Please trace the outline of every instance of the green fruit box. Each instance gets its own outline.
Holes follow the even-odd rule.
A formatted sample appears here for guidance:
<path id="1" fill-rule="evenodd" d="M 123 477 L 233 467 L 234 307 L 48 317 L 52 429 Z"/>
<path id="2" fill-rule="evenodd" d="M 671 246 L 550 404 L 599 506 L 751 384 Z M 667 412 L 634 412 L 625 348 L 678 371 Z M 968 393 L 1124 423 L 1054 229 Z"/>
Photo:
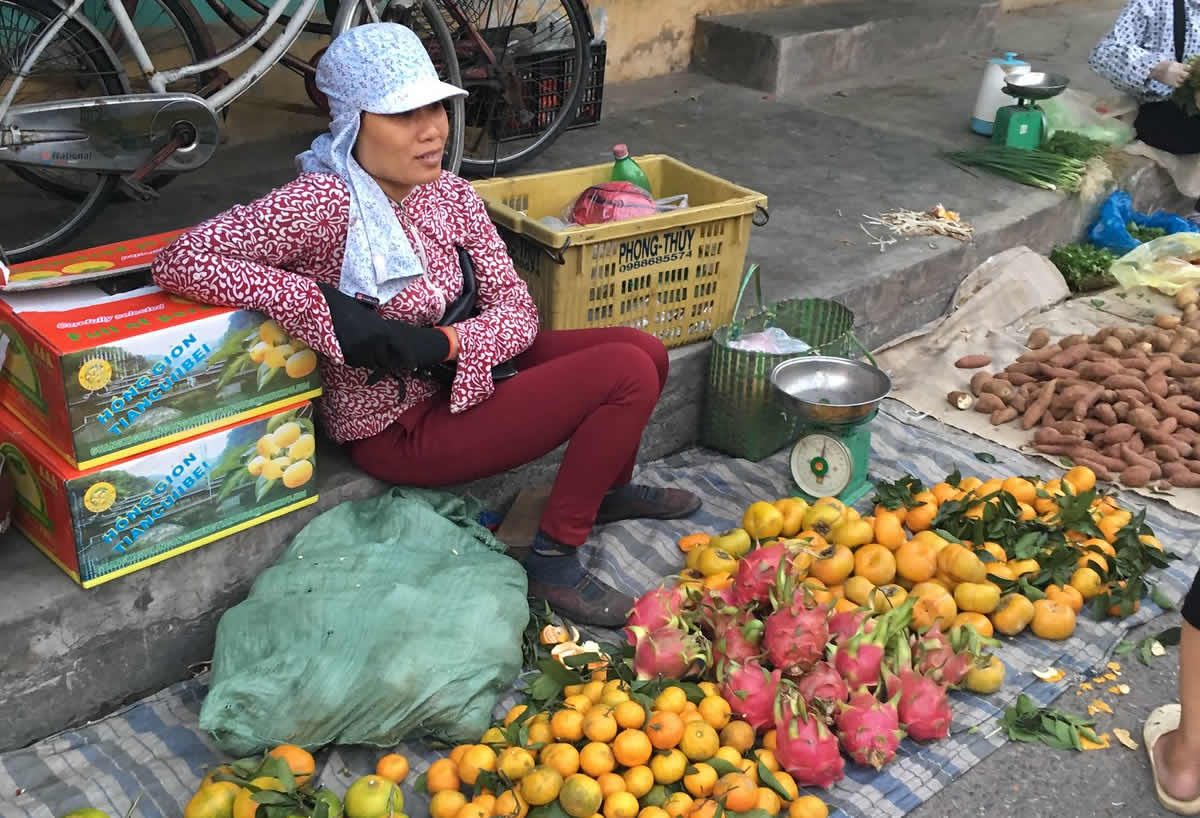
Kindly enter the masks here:
<path id="1" fill-rule="evenodd" d="M 90 588 L 316 502 L 315 441 L 311 403 L 306 401 L 214 431 L 207 432 L 85 472 L 71 467 L 10 413 L 0 406 L 0 454 L 15 483 L 16 493 L 13 522 L 40 550 L 84 588 Z"/>
<path id="2" fill-rule="evenodd" d="M 149 286 L 113 297 L 93 284 L 0 296 L 0 402 L 73 467 L 86 469 L 235 423 L 321 394 L 316 354 L 260 313 L 196 303 Z"/>

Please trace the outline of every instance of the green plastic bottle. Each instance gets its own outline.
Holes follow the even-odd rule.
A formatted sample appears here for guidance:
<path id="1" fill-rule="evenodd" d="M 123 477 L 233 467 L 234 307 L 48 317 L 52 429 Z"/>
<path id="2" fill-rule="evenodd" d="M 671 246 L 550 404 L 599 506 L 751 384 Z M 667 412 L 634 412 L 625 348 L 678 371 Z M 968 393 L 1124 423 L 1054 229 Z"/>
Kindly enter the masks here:
<path id="1" fill-rule="evenodd" d="M 645 173 L 630 155 L 628 148 L 625 144 L 616 144 L 613 149 L 615 161 L 611 179 L 615 181 L 625 181 L 640 187 L 653 196 L 652 188 L 649 180 Z"/>

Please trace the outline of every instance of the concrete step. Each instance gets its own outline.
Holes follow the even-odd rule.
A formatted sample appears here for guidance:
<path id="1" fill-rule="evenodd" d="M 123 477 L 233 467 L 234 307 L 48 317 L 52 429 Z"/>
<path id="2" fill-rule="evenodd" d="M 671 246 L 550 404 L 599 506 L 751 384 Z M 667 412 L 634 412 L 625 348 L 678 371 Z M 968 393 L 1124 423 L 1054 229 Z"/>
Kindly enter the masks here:
<path id="1" fill-rule="evenodd" d="M 1000 3 L 974 0 L 898 0 L 882 3 L 871 0 L 851 0 L 810 6 L 779 8 L 756 12 L 698 18 L 693 50 L 692 69 L 724 81 L 779 95 L 801 92 L 809 85 L 872 79 L 900 65 L 924 62 L 936 74 L 938 58 L 991 47 Z"/>

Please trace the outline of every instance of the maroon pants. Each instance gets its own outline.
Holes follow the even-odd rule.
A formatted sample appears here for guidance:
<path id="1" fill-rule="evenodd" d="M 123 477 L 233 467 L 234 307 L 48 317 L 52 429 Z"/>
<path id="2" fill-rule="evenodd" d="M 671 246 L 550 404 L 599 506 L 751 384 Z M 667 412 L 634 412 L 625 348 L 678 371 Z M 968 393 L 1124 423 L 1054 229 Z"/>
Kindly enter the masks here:
<path id="1" fill-rule="evenodd" d="M 660 395 L 668 373 L 668 352 L 654 336 L 632 328 L 542 331 L 530 348 L 515 360 L 518 375 L 498 383 L 491 398 L 463 413 L 451 414 L 446 393 L 413 408 L 379 435 L 351 443 L 350 454 L 357 466 L 378 479 L 397 484 L 430 487 L 459 484 L 506 471 L 534 460 L 570 440 L 542 518 L 541 529 L 563 544 L 577 545 L 586 542 L 605 492 L 630 481 L 643 431 Z"/>

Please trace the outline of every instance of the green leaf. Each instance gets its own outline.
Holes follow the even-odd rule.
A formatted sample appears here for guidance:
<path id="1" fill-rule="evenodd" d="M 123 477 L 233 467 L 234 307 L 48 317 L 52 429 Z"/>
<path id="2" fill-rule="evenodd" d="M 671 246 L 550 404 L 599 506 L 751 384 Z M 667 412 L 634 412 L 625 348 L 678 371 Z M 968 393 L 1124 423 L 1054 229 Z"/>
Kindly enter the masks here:
<path id="1" fill-rule="evenodd" d="M 414 780 L 413 785 L 414 792 L 428 794 L 427 773 L 423 773 Z"/>
<path id="2" fill-rule="evenodd" d="M 998 462 L 995 456 L 986 452 L 975 452 L 974 457 L 979 461 L 990 464 L 994 464 Z"/>
<path id="3" fill-rule="evenodd" d="M 219 392 L 231 379 L 245 368 L 251 361 L 249 353 L 247 352 L 240 355 L 224 367 L 221 377 L 213 389 L 214 392 Z"/>
<path id="4" fill-rule="evenodd" d="M 485 788 L 493 793 L 501 792 L 506 788 L 506 784 L 498 773 L 485 770 L 481 770 L 478 774 L 474 787 L 474 793 L 478 796 Z"/>
<path id="5" fill-rule="evenodd" d="M 288 794 L 271 790 L 263 790 L 256 792 L 251 796 L 251 800 L 261 804 L 270 805 L 289 806 L 295 804 L 296 799 Z"/>
<path id="6" fill-rule="evenodd" d="M 947 484 L 955 488 L 958 488 L 963 479 L 960 472 L 957 468 L 946 476 L 944 480 Z"/>
<path id="7" fill-rule="evenodd" d="M 224 482 L 221 491 L 218 496 L 217 501 L 219 503 L 235 490 L 245 483 L 251 476 L 247 471 L 241 469 L 231 474 Z"/>
<path id="8" fill-rule="evenodd" d="M 1169 611 L 1174 610 L 1174 606 L 1170 599 L 1166 597 L 1165 593 L 1157 585 L 1150 590 L 1150 597 L 1152 601 L 1165 611 Z"/>
<path id="9" fill-rule="evenodd" d="M 1114 651 L 1114 655 L 1119 656 L 1124 656 L 1134 651 L 1137 647 L 1136 643 L 1124 640 L 1122 640 L 1117 646 Z"/>
<path id="10" fill-rule="evenodd" d="M 934 533 L 943 539 L 951 543 L 961 544 L 962 540 L 944 529 L 939 528 L 934 530 Z"/>
<path id="11" fill-rule="evenodd" d="M 263 763 L 257 775 L 271 777 L 279 780 L 287 793 L 295 792 L 297 788 L 294 777 L 285 759 L 276 757 L 268 757 Z"/>
<path id="12" fill-rule="evenodd" d="M 1139 654 L 1139 659 L 1144 665 L 1149 666 L 1153 655 L 1152 652 L 1152 640 L 1143 640 Z"/>
<path id="13" fill-rule="evenodd" d="M 264 363 L 259 365 L 257 376 L 257 390 L 261 391 L 278 373 L 283 368 L 279 367 L 273 368 Z"/>
<path id="14" fill-rule="evenodd" d="M 261 501 L 263 497 L 267 494 L 277 481 L 275 478 L 270 479 L 260 476 L 256 479 L 255 490 L 256 503 Z"/>
<path id="15" fill-rule="evenodd" d="M 320 800 L 317 801 L 312 814 L 312 818 L 332 818 L 329 814 L 330 806 L 326 801 Z"/>
<path id="16" fill-rule="evenodd" d="M 757 763 L 757 771 L 760 784 L 772 790 L 786 802 L 790 800 L 791 796 L 787 789 L 783 787 L 770 770 L 761 759 Z"/>
<path id="17" fill-rule="evenodd" d="M 718 757 L 713 757 L 704 762 L 713 768 L 717 772 L 718 777 L 732 773 L 736 773 L 741 772 L 741 770 L 722 758 Z"/>
<path id="18" fill-rule="evenodd" d="M 244 758 L 232 762 L 229 766 L 239 775 L 244 778 L 252 778 L 258 770 L 263 761 L 258 758 Z"/>
<path id="19" fill-rule="evenodd" d="M 704 699 L 706 695 L 697 683 L 690 682 L 676 682 L 677 686 L 684 690 L 688 700 L 697 704 Z"/>
<path id="20" fill-rule="evenodd" d="M 564 661 L 567 666 L 573 669 L 583 667 L 591 663 L 601 661 L 603 658 L 599 653 L 593 652 L 578 654 L 566 657 Z"/>
<path id="21" fill-rule="evenodd" d="M 528 814 L 528 818 L 570 818 L 561 805 L 557 798 L 548 804 L 534 808 Z"/>

